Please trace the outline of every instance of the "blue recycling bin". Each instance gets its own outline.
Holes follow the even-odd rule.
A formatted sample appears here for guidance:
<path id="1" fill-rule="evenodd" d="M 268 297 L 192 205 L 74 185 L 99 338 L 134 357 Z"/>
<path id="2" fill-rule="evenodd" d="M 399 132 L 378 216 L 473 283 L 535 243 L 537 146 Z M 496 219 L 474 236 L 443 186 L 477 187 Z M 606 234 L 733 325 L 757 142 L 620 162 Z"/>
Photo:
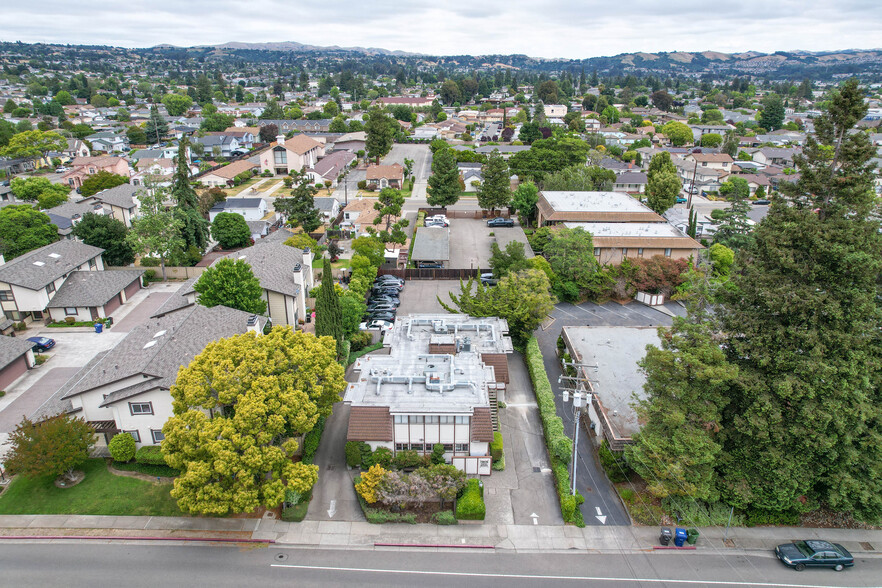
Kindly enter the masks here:
<path id="1" fill-rule="evenodd" d="M 685 542 L 687 541 L 688 535 L 686 529 L 681 528 L 677 527 L 675 531 L 674 542 L 675 546 L 679 547 L 683 547 Z"/>
<path id="2" fill-rule="evenodd" d="M 94 327 L 96 333 L 102 333 L 103 329 L 103 323 L 95 323 Z"/>

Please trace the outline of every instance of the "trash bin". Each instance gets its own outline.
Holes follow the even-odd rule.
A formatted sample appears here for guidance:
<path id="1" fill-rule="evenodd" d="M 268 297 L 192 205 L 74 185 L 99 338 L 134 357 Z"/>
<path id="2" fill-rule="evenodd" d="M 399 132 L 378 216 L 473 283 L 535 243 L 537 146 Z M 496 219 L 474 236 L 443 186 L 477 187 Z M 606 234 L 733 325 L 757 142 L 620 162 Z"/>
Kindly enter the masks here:
<path id="1" fill-rule="evenodd" d="M 110 329 L 112 327 L 114 319 L 112 318 L 114 317 L 106 317 L 105 322 L 107 330 L 108 329 Z"/>
<path id="2" fill-rule="evenodd" d="M 675 531 L 674 542 L 675 546 L 682 547 L 687 539 L 688 535 L 686 530 L 678 527 Z"/>
<path id="3" fill-rule="evenodd" d="M 101 323 L 95 323 L 94 327 L 96 333 L 102 333 L 103 329 L 103 324 Z"/>
<path id="4" fill-rule="evenodd" d="M 666 546 L 670 543 L 672 536 L 672 532 L 670 528 L 664 527 L 661 531 L 659 538 L 660 543 L 662 546 Z"/>
<path id="5" fill-rule="evenodd" d="M 694 545 L 699 537 L 699 533 L 697 529 L 693 528 L 689 528 L 687 531 L 687 543 L 690 545 Z"/>

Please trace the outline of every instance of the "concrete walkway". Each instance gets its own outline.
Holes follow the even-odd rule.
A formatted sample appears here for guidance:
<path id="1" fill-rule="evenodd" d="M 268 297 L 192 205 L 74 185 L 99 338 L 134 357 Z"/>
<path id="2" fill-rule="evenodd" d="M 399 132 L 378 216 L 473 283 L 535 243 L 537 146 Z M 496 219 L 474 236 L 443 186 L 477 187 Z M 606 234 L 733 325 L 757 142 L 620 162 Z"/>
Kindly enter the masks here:
<path id="1" fill-rule="evenodd" d="M 374 525 L 365 522 L 311 521 L 288 523 L 271 519 L 238 519 L 183 517 L 131 517 L 64 515 L 0 515 L 0 536 L 34 536 L 87 535 L 96 537 L 133 536 L 180 538 L 190 537 L 245 538 L 275 541 L 279 545 L 306 547 L 375 548 L 375 544 L 438 546 L 490 546 L 496 549 L 520 551 L 554 551 L 604 553 L 640 552 L 650 550 L 657 545 L 658 529 L 654 527 L 590 526 L 581 529 L 571 526 L 517 525 L 465 525 L 447 526 L 398 524 Z M 730 528 L 728 545 L 724 542 L 725 528 L 701 528 L 696 547 L 699 552 L 725 553 L 762 552 L 771 553 L 776 545 L 798 539 L 825 539 L 842 544 L 858 558 L 882 557 L 882 531 L 839 529 L 819 529 L 779 527 Z"/>

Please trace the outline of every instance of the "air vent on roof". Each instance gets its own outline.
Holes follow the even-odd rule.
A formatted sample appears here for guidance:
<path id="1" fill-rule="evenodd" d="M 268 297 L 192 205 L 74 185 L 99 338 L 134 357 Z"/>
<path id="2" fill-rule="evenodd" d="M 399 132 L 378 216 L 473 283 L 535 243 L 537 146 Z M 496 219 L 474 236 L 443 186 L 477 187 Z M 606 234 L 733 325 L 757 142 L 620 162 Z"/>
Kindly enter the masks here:
<path id="1" fill-rule="evenodd" d="M 302 266 L 300 263 L 296 263 L 293 267 L 293 271 L 296 273 L 301 271 L 302 270 Z"/>
<path id="2" fill-rule="evenodd" d="M 167 331 L 165 330 L 161 330 L 154 335 L 154 339 L 162 336 L 166 334 Z"/>
<path id="3" fill-rule="evenodd" d="M 56 259 L 61 257 L 62 256 L 56 253 L 51 253 L 47 255 L 50 257 L 55 258 L 57 258 Z"/>
<path id="4" fill-rule="evenodd" d="M 33 265 L 40 266 L 44 266 L 45 264 L 44 262 L 40 261 L 37 261 L 33 262 Z"/>
<path id="5" fill-rule="evenodd" d="M 143 349 L 146 349 L 155 345 L 157 341 L 153 340 L 149 340 L 143 347 Z"/>
<path id="6" fill-rule="evenodd" d="M 245 260 L 246 258 L 246 256 L 244 255 L 242 255 L 238 257 L 238 260 Z"/>

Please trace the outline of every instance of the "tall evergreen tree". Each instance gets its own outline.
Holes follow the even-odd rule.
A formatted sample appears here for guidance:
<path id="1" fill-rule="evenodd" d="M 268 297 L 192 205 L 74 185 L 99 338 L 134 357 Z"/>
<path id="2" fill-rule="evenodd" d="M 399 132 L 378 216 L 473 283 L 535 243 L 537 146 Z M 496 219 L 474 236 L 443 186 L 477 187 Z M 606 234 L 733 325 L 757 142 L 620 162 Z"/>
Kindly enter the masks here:
<path id="1" fill-rule="evenodd" d="M 380 159 L 385 156 L 391 149 L 393 144 L 397 123 L 387 115 L 385 110 L 374 108 L 368 114 L 364 129 L 366 133 L 366 149 L 369 157 L 374 158 L 378 164 Z"/>
<path id="2" fill-rule="evenodd" d="M 340 344 L 343 338 L 344 332 L 342 321 L 342 312 L 340 299 L 336 292 L 330 263 L 329 259 L 324 259 L 321 287 L 316 300 L 316 312 L 315 333 L 317 337 L 328 336 L 332 337 Z"/>
<path id="3" fill-rule="evenodd" d="M 749 197 L 749 185 L 745 179 L 738 177 L 733 177 L 721 186 L 720 193 L 731 200 L 730 206 L 726 209 L 712 212 L 713 216 L 718 222 L 718 229 L 714 236 L 714 241 L 733 249 L 739 249 L 745 247 L 750 242 L 752 227 L 748 215 L 750 210 Z"/>
<path id="4" fill-rule="evenodd" d="M 738 254 L 731 290 L 724 294 L 720 314 L 725 331 L 731 333 L 727 346 L 730 358 L 742 371 L 724 419 L 723 489 L 735 504 L 780 511 L 822 502 L 837 510 L 852 512 L 864 520 L 882 519 L 882 398 L 879 393 L 882 382 L 882 309 L 880 305 L 880 273 L 882 269 L 882 239 L 870 161 L 875 152 L 866 134 L 849 132 L 867 111 L 856 81 L 852 80 L 832 95 L 829 110 L 815 122 L 816 137 L 807 139 L 803 154 L 794 158 L 801 175 L 797 182 L 783 186 L 784 197 L 773 202 L 768 215 L 755 231 L 752 243 Z"/>
<path id="5" fill-rule="evenodd" d="M 208 244 L 209 238 L 209 223 L 202 215 L 199 208 L 199 200 L 195 190 L 190 183 L 190 174 L 187 155 L 188 141 L 185 137 L 180 140 L 176 163 L 176 169 L 172 181 L 171 194 L 176 201 L 175 214 L 182 223 L 181 235 L 185 243 L 185 249 L 196 247 L 200 254 L 204 252 Z"/>
<path id="6" fill-rule="evenodd" d="M 433 155 L 432 168 L 432 174 L 428 180 L 427 192 L 428 196 L 427 201 L 429 205 L 445 207 L 454 204 L 458 201 L 460 192 L 459 173 L 455 154 L 452 148 L 445 146 L 437 150 Z"/>
<path id="7" fill-rule="evenodd" d="M 647 205 L 658 214 L 662 214 L 674 205 L 681 186 L 680 178 L 668 152 L 661 152 L 654 155 L 650 162 L 647 177 Z"/>
<path id="8" fill-rule="evenodd" d="M 504 208 L 508 206 L 512 199 L 510 184 L 510 173 L 509 166 L 500 154 L 498 149 L 494 149 L 482 167 L 483 181 L 478 189 L 477 198 L 478 204 L 482 209 L 494 211 L 499 208 Z"/>
<path id="9" fill-rule="evenodd" d="M 150 116 L 145 125 L 145 129 L 144 131 L 148 141 L 152 143 L 159 143 L 168 132 L 168 125 L 164 118 L 159 114 L 157 106 L 155 104 L 151 107 Z"/>

